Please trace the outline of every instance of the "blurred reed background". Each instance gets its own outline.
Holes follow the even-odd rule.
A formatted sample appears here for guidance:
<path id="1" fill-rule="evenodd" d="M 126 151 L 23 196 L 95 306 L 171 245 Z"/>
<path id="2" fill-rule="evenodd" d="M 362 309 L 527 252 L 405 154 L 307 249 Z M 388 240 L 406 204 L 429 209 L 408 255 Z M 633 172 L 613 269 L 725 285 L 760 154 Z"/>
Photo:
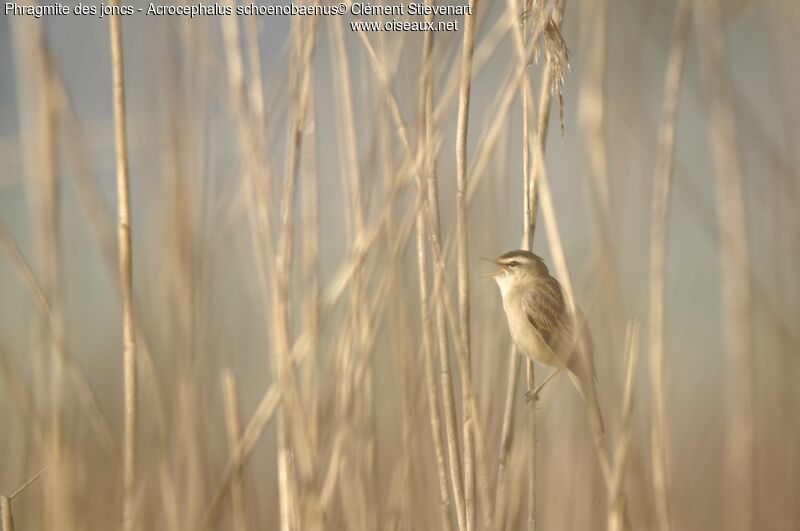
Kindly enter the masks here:
<path id="1" fill-rule="evenodd" d="M 800 334 L 798 181 L 800 4 L 793 0 L 560 1 L 481 1 L 471 17 L 439 16 L 460 22 L 458 33 L 351 32 L 350 17 L 121 17 L 125 106 L 112 113 L 112 44 L 107 17 L 0 17 L 0 505 L 3 528 L 54 530 L 103 529 L 126 529 L 445 529 L 792 530 L 800 527 Z M 590 318 L 606 433 L 601 445 L 593 446 L 582 404 L 569 380 L 559 375 L 543 389 L 535 406 L 524 401 L 533 373 L 513 356 L 499 295 L 478 258 L 525 246 L 528 238 Z M 128 173 L 133 277 L 126 274 L 123 185 Z M 542 382 L 551 369 L 536 366 L 535 382 Z"/>

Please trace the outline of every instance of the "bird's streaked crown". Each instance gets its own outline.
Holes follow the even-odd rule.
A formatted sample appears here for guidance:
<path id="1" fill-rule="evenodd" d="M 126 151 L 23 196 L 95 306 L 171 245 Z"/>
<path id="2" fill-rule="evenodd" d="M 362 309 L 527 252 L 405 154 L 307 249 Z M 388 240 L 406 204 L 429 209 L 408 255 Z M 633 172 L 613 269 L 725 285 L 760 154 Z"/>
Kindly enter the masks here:
<path id="1" fill-rule="evenodd" d="M 523 250 L 515 250 L 506 253 L 497 258 L 495 262 L 502 267 L 506 267 L 513 268 L 519 266 L 526 266 L 535 268 L 537 271 L 548 272 L 547 268 L 542 258 L 531 252 Z"/>

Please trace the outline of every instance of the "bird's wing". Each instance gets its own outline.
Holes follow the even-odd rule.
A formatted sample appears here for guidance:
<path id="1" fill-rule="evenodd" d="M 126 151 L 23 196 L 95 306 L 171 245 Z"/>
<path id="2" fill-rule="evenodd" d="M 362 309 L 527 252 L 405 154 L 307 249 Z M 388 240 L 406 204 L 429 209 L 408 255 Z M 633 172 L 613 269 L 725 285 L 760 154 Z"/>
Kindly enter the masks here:
<path id="1" fill-rule="evenodd" d="M 561 291 L 556 283 L 551 284 L 547 283 L 532 290 L 526 291 L 521 298 L 523 309 L 529 322 L 556 354 L 563 359 L 562 342 L 567 339 L 571 332 L 570 322 Z"/>
<path id="2" fill-rule="evenodd" d="M 592 430 L 597 434 L 602 434 L 604 430 L 602 415 L 597 394 L 595 370 L 593 360 L 593 347 L 591 337 L 585 317 L 578 309 L 577 322 L 578 337 L 573 337 L 572 321 L 558 285 L 553 279 L 553 283 L 546 284 L 538 289 L 527 291 L 522 297 L 522 305 L 529 321 L 535 330 L 539 333 L 558 360 L 564 365 L 586 404 Z M 581 345 L 577 348 L 576 339 Z"/>

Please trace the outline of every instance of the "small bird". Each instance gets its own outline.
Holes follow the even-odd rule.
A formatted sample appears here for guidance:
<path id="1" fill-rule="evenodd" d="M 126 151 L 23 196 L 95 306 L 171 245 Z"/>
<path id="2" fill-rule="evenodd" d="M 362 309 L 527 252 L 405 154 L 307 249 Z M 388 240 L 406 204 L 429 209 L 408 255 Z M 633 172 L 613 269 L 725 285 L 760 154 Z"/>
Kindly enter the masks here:
<path id="1" fill-rule="evenodd" d="M 491 274 L 500 290 L 512 340 L 518 350 L 532 360 L 560 369 L 565 369 L 586 404 L 590 425 L 596 436 L 601 436 L 604 430 L 602 416 L 598 401 L 591 335 L 585 318 L 580 310 L 576 310 L 577 334 L 559 282 L 550 275 L 547 267 L 541 257 L 528 251 L 514 250 L 494 259 L 486 259 L 500 266 L 499 271 Z"/>

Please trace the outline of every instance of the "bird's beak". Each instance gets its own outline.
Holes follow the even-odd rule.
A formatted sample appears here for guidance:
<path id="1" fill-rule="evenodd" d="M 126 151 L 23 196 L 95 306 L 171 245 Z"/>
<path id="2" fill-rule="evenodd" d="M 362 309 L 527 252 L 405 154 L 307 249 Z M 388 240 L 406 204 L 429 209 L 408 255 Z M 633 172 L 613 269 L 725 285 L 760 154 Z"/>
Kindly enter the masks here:
<path id="1" fill-rule="evenodd" d="M 501 265 L 500 269 L 494 272 L 480 275 L 479 274 L 478 278 L 490 278 L 495 277 L 499 275 L 505 271 L 505 270 Z M 499 265 L 496 259 L 492 258 L 483 257 L 479 257 L 480 260 L 488 261 L 493 263 Z"/>

